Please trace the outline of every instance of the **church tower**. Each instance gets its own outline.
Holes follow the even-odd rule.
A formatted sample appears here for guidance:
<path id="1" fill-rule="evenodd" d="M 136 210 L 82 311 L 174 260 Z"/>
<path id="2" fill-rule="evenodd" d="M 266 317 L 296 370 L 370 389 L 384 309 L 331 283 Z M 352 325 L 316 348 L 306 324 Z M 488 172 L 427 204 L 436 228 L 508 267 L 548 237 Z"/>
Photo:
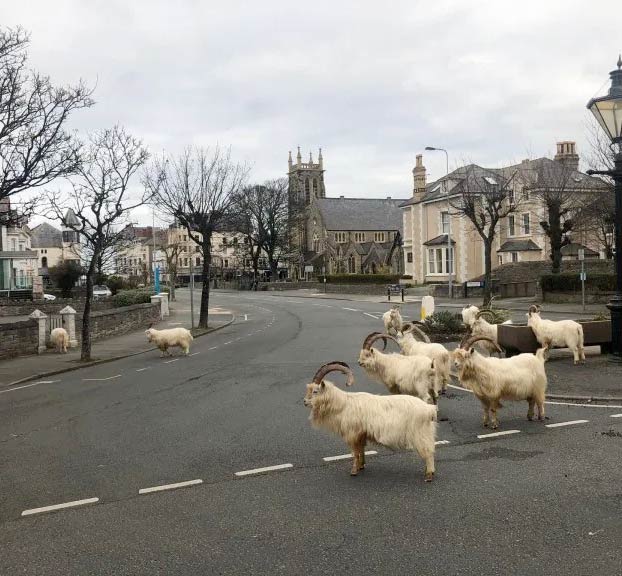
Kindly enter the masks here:
<path id="1" fill-rule="evenodd" d="M 299 146 L 296 158 L 296 163 L 294 164 L 292 158 L 291 151 L 289 152 L 288 165 L 288 172 L 290 201 L 303 206 L 309 206 L 314 198 L 325 198 L 325 193 L 324 179 L 323 158 L 321 148 L 319 150 L 318 162 L 314 163 L 312 153 L 309 153 L 309 158 L 308 162 L 303 162 Z"/>

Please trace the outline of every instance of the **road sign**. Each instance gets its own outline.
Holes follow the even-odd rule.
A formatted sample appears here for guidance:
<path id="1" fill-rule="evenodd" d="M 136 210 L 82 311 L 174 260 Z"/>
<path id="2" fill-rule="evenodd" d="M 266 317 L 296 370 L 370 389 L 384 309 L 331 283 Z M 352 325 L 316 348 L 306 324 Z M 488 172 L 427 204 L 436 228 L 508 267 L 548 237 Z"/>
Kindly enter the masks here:
<path id="1" fill-rule="evenodd" d="M 586 281 L 586 272 L 581 272 L 580 275 L 580 280 L 582 281 Z"/>
<path id="2" fill-rule="evenodd" d="M 311 265 L 306 265 L 304 268 L 304 272 L 307 273 L 312 273 L 314 271 L 314 267 Z"/>

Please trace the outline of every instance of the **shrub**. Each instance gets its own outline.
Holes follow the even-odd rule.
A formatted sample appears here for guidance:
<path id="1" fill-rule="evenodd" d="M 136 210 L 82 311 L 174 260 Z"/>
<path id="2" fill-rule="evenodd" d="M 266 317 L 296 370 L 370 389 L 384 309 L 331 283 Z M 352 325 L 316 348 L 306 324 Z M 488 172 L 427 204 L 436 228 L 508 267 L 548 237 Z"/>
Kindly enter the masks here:
<path id="1" fill-rule="evenodd" d="M 122 277 L 113 275 L 107 278 L 106 284 L 111 291 L 114 296 L 121 290 L 128 289 L 130 288 L 129 282 Z"/>
<path id="2" fill-rule="evenodd" d="M 122 290 L 112 297 L 113 307 L 119 307 L 130 306 L 136 304 L 149 303 L 154 292 L 150 290 L 140 290 Z"/>
<path id="3" fill-rule="evenodd" d="M 400 275 L 395 274 L 334 274 L 334 275 L 326 275 L 327 283 L 338 284 L 395 284 L 399 282 Z"/>
<path id="4" fill-rule="evenodd" d="M 437 333 L 444 334 L 459 334 L 465 331 L 465 327 L 463 323 L 461 314 L 448 311 L 438 311 L 426 317 L 424 323 L 425 327 L 425 331 L 431 334 Z"/>
<path id="5" fill-rule="evenodd" d="M 581 282 L 579 273 L 549 274 L 541 276 L 540 281 L 543 292 L 575 292 L 581 290 Z M 590 274 L 588 271 L 585 283 L 586 289 L 595 292 L 615 292 L 615 275 L 609 274 L 596 273 Z"/>
<path id="6" fill-rule="evenodd" d="M 77 281 L 84 273 L 82 266 L 76 261 L 72 260 L 68 260 L 62 262 L 56 266 L 51 267 L 49 270 L 49 275 L 51 280 L 56 287 L 61 290 L 61 294 L 63 298 L 70 298 L 72 295 L 72 291 Z"/>

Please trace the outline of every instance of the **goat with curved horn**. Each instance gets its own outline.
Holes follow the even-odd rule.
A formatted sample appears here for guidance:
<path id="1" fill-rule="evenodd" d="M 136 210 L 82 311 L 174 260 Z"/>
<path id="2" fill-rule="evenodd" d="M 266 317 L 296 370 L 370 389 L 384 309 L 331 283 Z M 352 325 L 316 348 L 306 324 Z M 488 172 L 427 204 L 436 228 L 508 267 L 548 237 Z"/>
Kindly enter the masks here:
<path id="1" fill-rule="evenodd" d="M 493 324 L 495 323 L 496 317 L 493 311 L 492 310 L 484 309 L 485 310 L 480 310 L 475 316 L 476 319 L 483 318 L 490 323 Z"/>
<path id="2" fill-rule="evenodd" d="M 499 346 L 497 342 L 490 338 L 483 336 L 474 335 L 476 336 L 472 336 L 465 341 L 463 346 L 461 342 L 461 347 L 466 350 L 470 350 L 470 349 L 476 342 L 481 341 L 486 341 L 490 343 L 494 347 L 497 352 L 502 353 L 504 352 L 504 349 Z"/>
<path id="3" fill-rule="evenodd" d="M 363 343 L 363 349 L 369 350 L 374 342 L 379 339 L 383 339 L 383 350 L 385 350 L 387 346 L 387 340 L 390 339 L 397 343 L 397 339 L 391 335 L 378 332 L 373 332 L 366 337 Z"/>
<path id="4" fill-rule="evenodd" d="M 354 382 L 354 376 L 351 369 L 347 363 L 338 361 L 334 361 L 326 364 L 319 368 L 313 378 L 312 382 L 316 384 L 321 384 L 325 376 L 333 371 L 337 371 L 347 375 L 346 386 L 351 386 Z"/>

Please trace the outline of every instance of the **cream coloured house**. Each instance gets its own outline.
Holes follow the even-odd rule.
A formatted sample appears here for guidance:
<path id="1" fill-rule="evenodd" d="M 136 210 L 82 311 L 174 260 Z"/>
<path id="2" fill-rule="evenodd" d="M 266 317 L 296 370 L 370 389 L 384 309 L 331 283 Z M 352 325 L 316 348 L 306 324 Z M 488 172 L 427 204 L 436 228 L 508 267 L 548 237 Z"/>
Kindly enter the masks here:
<path id="1" fill-rule="evenodd" d="M 481 179 L 482 184 L 491 188 L 503 182 L 510 182 L 509 201 L 516 206 L 516 210 L 500 221 L 493 248 L 492 269 L 505 263 L 549 259 L 550 251 L 549 241 L 539 223 L 546 218 L 546 211 L 538 191 L 545 185 L 537 180 L 543 174 L 555 175 L 560 169 L 571 175 L 565 185 L 577 195 L 600 193 L 607 188 L 600 179 L 592 177 L 578 171 L 578 159 L 574 142 L 559 142 L 554 160 L 543 158 L 523 161 L 519 164 L 496 169 L 485 169 L 472 165 L 460 168 L 433 183 L 427 183 L 422 155 L 418 155 L 413 173 L 414 183 L 412 198 L 402 204 L 404 235 L 403 241 L 405 274 L 410 275 L 419 283 L 439 283 L 447 281 L 449 271 L 457 284 L 484 274 L 484 243 L 469 219 L 458 214 L 454 208 L 462 196 L 467 173 Z M 598 254 L 599 248 L 592 234 L 579 224 L 574 226 L 569 239 L 572 243 L 565 249 L 567 258 L 573 257 L 572 245 L 585 247 L 589 255 Z M 449 232 L 451 248 L 447 245 Z"/>

